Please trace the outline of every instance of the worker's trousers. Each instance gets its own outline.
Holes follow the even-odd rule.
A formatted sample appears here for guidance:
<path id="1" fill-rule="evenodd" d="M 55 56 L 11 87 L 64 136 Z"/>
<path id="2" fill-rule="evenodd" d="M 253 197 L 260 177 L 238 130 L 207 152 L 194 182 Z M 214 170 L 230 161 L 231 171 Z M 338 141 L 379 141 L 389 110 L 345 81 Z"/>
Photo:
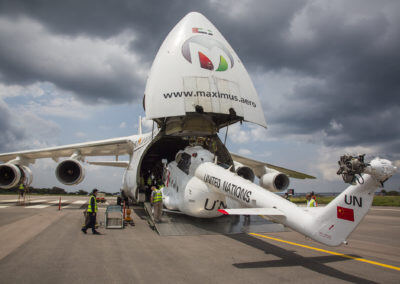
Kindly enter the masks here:
<path id="1" fill-rule="evenodd" d="M 87 212 L 87 218 L 88 218 L 86 222 L 86 224 L 84 228 L 86 231 L 89 228 L 91 228 L 93 233 L 94 231 L 95 233 L 96 217 L 97 214 L 92 212 Z"/>
<path id="2" fill-rule="evenodd" d="M 155 203 L 153 203 L 154 217 L 154 221 L 156 222 L 160 222 L 161 220 L 162 210 L 163 204 L 162 206 L 162 201 Z"/>

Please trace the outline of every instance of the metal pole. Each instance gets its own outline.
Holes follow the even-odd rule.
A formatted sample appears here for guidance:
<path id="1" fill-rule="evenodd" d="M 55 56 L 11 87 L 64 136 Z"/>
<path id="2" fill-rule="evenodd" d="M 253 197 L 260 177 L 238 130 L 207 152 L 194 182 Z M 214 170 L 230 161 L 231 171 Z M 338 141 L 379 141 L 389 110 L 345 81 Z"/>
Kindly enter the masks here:
<path id="1" fill-rule="evenodd" d="M 154 125 L 154 121 L 153 119 L 152 130 L 152 141 L 153 139 Z"/>
<path id="2" fill-rule="evenodd" d="M 224 142 L 224 146 L 226 146 L 227 134 L 228 134 L 229 124 L 228 124 L 225 136 Z"/>

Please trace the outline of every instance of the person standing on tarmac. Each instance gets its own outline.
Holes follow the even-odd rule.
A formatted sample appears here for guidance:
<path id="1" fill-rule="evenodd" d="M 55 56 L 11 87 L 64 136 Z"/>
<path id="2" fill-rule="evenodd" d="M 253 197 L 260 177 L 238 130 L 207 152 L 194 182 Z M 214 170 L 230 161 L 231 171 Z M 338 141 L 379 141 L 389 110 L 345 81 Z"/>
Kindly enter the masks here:
<path id="1" fill-rule="evenodd" d="M 25 193 L 25 186 L 23 182 L 21 182 L 19 186 L 19 195 L 22 199 L 24 197 Z"/>
<path id="2" fill-rule="evenodd" d="M 307 193 L 306 196 L 307 203 L 306 206 L 309 207 L 316 207 L 317 205 L 316 200 L 313 198 L 312 197 L 311 193 Z"/>
<path id="3" fill-rule="evenodd" d="M 96 221 L 96 217 L 98 209 L 97 202 L 96 198 L 98 190 L 94 188 L 90 197 L 88 206 L 87 213 L 89 216 L 89 222 L 87 222 L 85 226 L 81 229 L 84 234 L 88 233 L 87 232 L 87 229 L 90 228 L 92 229 L 92 233 L 96 235 L 100 235 L 102 234 L 95 230 Z"/>
<path id="4" fill-rule="evenodd" d="M 158 189 L 154 186 L 152 186 L 152 188 L 151 203 L 153 204 L 154 216 L 154 220 L 156 223 L 160 223 L 161 222 L 162 206 L 163 208 L 162 199 L 162 192 L 161 190 L 163 186 L 161 184 L 159 189 Z"/>

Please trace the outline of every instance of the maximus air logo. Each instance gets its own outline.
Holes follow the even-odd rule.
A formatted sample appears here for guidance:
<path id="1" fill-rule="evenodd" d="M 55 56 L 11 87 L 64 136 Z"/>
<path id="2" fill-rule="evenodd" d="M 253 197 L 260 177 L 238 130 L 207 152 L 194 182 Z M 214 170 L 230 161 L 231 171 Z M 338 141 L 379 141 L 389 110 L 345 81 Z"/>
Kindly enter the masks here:
<path id="1" fill-rule="evenodd" d="M 182 55 L 188 62 L 193 63 L 194 59 L 192 56 L 198 56 L 200 67 L 204 69 L 219 71 L 226 71 L 229 67 L 233 69 L 234 63 L 233 58 L 231 54 L 228 50 L 222 43 L 218 41 L 213 38 L 206 36 L 197 35 L 188 39 L 183 43 L 182 48 Z M 207 50 L 207 54 L 212 54 L 207 57 L 205 50 Z M 200 48 L 204 52 L 199 51 Z M 213 59 L 211 61 L 210 57 Z"/>

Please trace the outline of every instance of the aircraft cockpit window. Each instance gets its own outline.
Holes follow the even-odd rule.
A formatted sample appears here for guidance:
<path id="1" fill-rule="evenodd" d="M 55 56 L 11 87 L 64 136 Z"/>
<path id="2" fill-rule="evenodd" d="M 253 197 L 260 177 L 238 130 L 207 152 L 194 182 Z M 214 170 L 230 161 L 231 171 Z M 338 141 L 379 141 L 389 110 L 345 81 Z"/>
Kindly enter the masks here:
<path id="1" fill-rule="evenodd" d="M 226 164 L 222 163 L 219 163 L 217 164 L 225 169 L 229 169 L 230 166 Z"/>
<path id="2" fill-rule="evenodd" d="M 180 158 L 178 162 L 178 158 L 177 160 L 177 165 L 179 169 L 180 169 L 187 174 L 189 174 L 189 168 L 191 164 L 191 155 L 190 155 L 186 153 L 182 153 Z"/>
<path id="3" fill-rule="evenodd" d="M 179 163 L 182 157 L 182 153 L 180 153 L 176 155 L 176 159 L 175 159 L 177 163 Z"/>

